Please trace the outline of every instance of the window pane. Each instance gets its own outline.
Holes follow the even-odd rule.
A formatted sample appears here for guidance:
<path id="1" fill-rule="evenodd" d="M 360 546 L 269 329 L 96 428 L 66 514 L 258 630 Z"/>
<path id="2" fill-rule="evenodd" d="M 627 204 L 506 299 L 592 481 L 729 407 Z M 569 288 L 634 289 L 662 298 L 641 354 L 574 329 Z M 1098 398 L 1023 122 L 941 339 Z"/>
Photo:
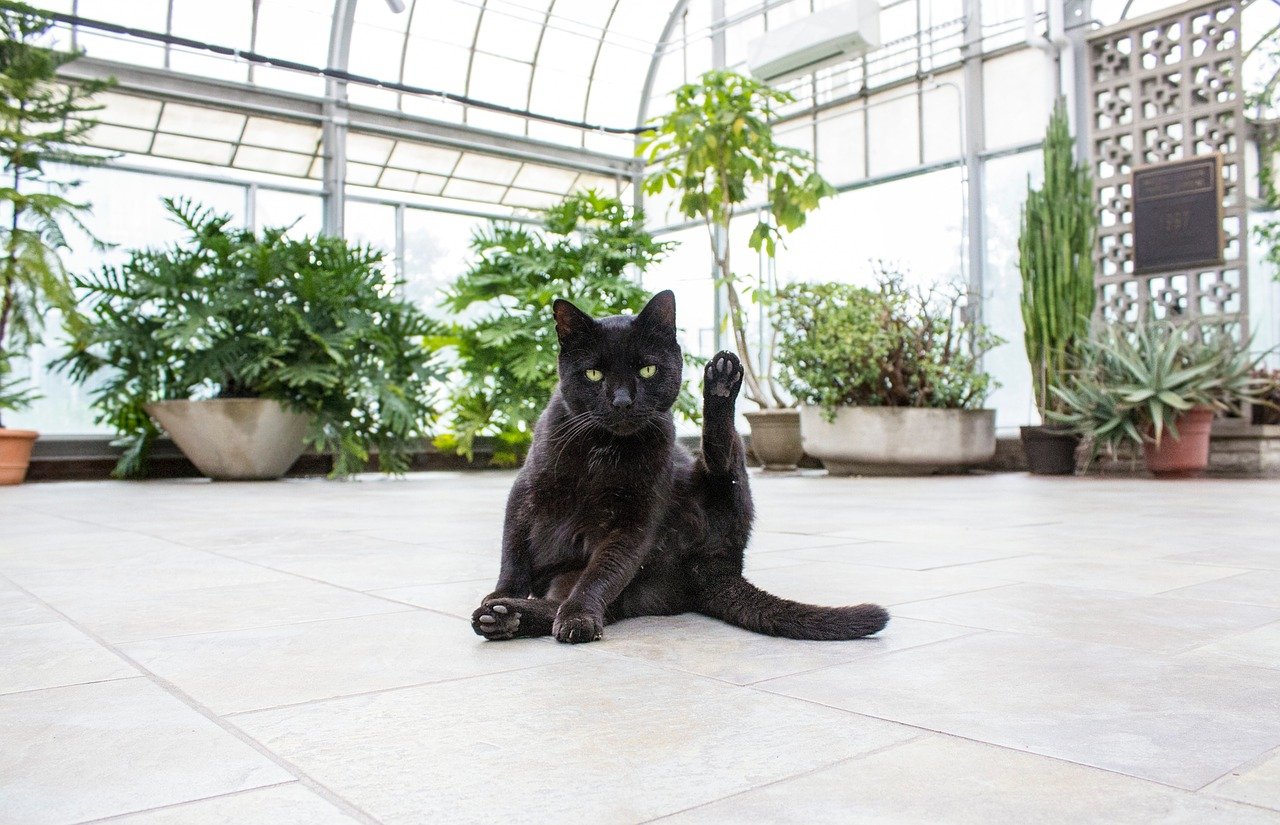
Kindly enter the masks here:
<path id="1" fill-rule="evenodd" d="M 69 272 L 82 272 L 123 261 L 131 248 L 155 247 L 177 240 L 183 232 L 163 210 L 162 198 L 182 195 L 240 220 L 243 216 L 245 189 L 235 186 L 100 168 L 68 170 L 61 179 L 80 178 L 85 183 L 73 193 L 76 200 L 92 203 L 92 211 L 83 220 L 99 239 L 114 245 L 106 250 L 96 249 L 85 235 L 66 224 L 71 250 L 62 257 Z M 94 423 L 89 401 L 93 384 L 83 387 L 72 384 L 64 375 L 50 371 L 49 364 L 65 351 L 56 319 L 51 319 L 46 330 L 46 345 L 34 348 L 30 361 L 31 385 L 45 396 L 26 411 L 6 414 L 6 425 L 36 429 L 46 434 L 89 434 L 107 431 Z"/>

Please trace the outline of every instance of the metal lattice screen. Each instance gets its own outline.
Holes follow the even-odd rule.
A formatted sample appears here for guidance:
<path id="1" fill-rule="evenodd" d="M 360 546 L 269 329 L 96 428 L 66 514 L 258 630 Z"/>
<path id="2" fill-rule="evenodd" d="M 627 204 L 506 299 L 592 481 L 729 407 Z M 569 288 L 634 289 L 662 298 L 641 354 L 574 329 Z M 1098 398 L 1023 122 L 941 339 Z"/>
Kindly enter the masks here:
<path id="1" fill-rule="evenodd" d="M 1247 210 L 1244 191 L 1244 98 L 1241 82 L 1240 0 L 1223 2 L 1188 4 L 1159 17 L 1129 22 L 1101 30 L 1089 38 L 1089 135 L 1097 200 L 1101 213 L 1096 252 L 1099 317 L 1106 322 L 1134 323 L 1151 311 L 1157 316 L 1176 315 L 1247 330 Z M 1134 272 L 1131 173 L 1134 167 L 1216 153 L 1222 154 L 1225 252 L 1223 265 L 1178 271 L 1138 274 Z"/>

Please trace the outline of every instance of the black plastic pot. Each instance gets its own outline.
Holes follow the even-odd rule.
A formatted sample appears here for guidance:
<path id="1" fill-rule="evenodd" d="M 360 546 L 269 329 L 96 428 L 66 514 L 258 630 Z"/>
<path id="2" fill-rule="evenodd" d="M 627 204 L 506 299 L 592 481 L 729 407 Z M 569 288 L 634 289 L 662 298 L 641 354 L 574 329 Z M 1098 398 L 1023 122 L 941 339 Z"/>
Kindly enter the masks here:
<path id="1" fill-rule="evenodd" d="M 1021 431 L 1021 440 L 1028 467 L 1031 473 L 1039 475 L 1073 475 L 1076 468 L 1075 452 L 1080 442 L 1080 436 L 1072 431 L 1058 427 L 1032 426 L 1022 426 Z"/>

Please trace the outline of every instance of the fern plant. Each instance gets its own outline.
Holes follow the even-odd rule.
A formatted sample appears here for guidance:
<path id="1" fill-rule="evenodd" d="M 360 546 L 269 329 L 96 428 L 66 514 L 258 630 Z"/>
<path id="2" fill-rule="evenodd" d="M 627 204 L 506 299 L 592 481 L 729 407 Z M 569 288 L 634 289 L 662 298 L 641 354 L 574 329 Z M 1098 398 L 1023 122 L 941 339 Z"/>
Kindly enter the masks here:
<path id="1" fill-rule="evenodd" d="M 11 376 L 15 359 L 41 340 L 45 317 L 53 311 L 75 324 L 75 297 L 59 255 L 67 246 L 63 225 L 70 223 L 83 229 L 77 215 L 88 206 L 67 197 L 78 183 L 54 176 L 48 168 L 56 164 L 94 164 L 101 158 L 81 152 L 84 134 L 96 124 L 88 114 L 97 109 L 90 98 L 111 84 L 100 81 L 76 81 L 57 76 L 58 68 L 78 58 L 80 53 L 54 50 L 38 45 L 53 23 L 25 3 L 0 2 L 0 162 L 7 180 L 0 188 L 0 202 L 8 217 L 0 233 L 0 411 L 24 409 L 38 396 Z"/>
<path id="2" fill-rule="evenodd" d="M 271 398 L 312 417 L 312 445 L 334 455 L 333 476 L 347 475 L 363 470 L 374 453 L 383 472 L 404 472 L 412 453 L 421 448 L 434 416 L 433 393 L 438 370 L 427 343 L 436 328 L 420 310 L 397 295 L 397 284 L 383 271 L 381 251 L 334 237 L 289 238 L 281 228 L 266 229 L 259 235 L 231 226 L 231 219 L 186 200 L 165 200 L 166 209 L 184 230 L 185 238 L 165 248 L 133 250 L 125 264 L 75 278 L 90 323 L 73 332 L 71 350 L 59 363 L 78 382 L 102 373 L 103 380 L 92 392 L 98 420 L 117 430 L 126 449 L 115 473 L 121 477 L 144 474 L 149 447 L 158 432 L 143 406 L 158 400 L 243 397 Z"/>
<path id="3" fill-rule="evenodd" d="M 500 221 L 478 231 L 471 242 L 477 260 L 445 292 L 441 307 L 455 319 L 438 343 L 453 350 L 456 371 L 450 389 L 448 432 L 436 439 L 437 446 L 473 459 L 475 440 L 482 435 L 497 439 L 493 462 L 508 467 L 520 462 L 531 441 L 533 426 L 556 386 L 558 345 L 551 320 L 551 305 L 557 297 L 571 298 L 580 308 L 596 317 L 640 310 L 649 296 L 629 269 L 642 271 L 658 260 L 672 245 L 656 241 L 643 227 L 641 215 L 625 207 L 620 200 L 591 191 L 574 193 L 545 213 L 541 228 Z M 686 390 L 678 408 L 690 417 L 697 413 L 693 397 Z"/>
<path id="4" fill-rule="evenodd" d="M 1093 250 L 1097 221 L 1092 181 L 1087 165 L 1074 161 L 1074 148 L 1064 102 L 1060 98 L 1052 114 L 1043 145 L 1044 182 L 1040 189 L 1029 188 L 1022 212 L 1019 246 L 1022 287 L 1021 304 L 1026 352 L 1031 367 L 1036 404 L 1043 421 L 1047 422 L 1046 411 L 1061 408 L 1062 402 L 1051 390 L 1061 385 L 1077 347 L 1088 338 L 1095 301 Z"/>

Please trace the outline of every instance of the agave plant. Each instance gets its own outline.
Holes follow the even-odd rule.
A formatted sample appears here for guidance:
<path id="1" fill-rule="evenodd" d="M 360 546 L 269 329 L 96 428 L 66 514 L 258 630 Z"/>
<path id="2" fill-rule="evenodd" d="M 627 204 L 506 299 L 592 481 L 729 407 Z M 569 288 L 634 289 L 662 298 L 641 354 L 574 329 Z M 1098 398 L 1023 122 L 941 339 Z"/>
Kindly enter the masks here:
<path id="1" fill-rule="evenodd" d="M 1112 326 L 1099 339 L 1078 347 L 1079 365 L 1065 385 L 1050 388 L 1064 409 L 1048 411 L 1049 418 L 1069 425 L 1093 441 L 1094 453 L 1127 442 L 1140 446 L 1147 441 L 1159 444 L 1166 431 L 1176 439 L 1179 417 L 1198 406 L 1224 411 L 1237 404 L 1257 401 L 1265 386 L 1254 374 L 1259 361 L 1225 332 L 1164 320 L 1150 320 L 1131 328 Z"/>

